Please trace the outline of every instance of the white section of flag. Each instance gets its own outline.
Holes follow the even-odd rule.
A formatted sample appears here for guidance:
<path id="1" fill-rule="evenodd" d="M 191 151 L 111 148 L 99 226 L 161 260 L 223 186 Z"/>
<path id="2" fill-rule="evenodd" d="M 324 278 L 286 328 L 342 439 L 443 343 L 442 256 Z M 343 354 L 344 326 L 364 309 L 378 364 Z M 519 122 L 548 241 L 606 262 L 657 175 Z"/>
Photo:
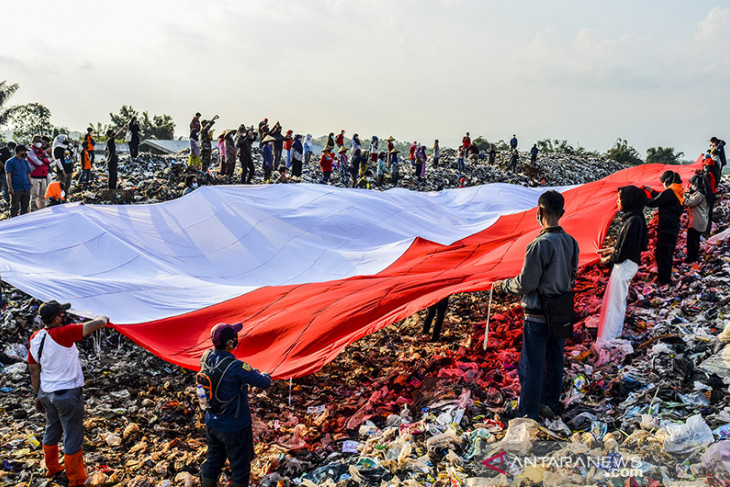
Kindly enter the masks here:
<path id="1" fill-rule="evenodd" d="M 550 188 L 531 188 L 498 183 L 487 185 L 429 193 L 398 189 L 381 192 L 309 184 L 203 187 L 180 199 L 160 204 L 119 206 L 67 204 L 0 222 L 0 273 L 3 279 L 37 298 L 72 302 L 73 309 L 82 314 L 108 313 L 119 324 L 138 323 L 179 315 L 232 299 L 263 286 L 275 286 L 329 281 L 379 273 L 395 262 L 418 237 L 447 245 L 490 227 L 500 216 L 533 208 L 540 194 Z"/>

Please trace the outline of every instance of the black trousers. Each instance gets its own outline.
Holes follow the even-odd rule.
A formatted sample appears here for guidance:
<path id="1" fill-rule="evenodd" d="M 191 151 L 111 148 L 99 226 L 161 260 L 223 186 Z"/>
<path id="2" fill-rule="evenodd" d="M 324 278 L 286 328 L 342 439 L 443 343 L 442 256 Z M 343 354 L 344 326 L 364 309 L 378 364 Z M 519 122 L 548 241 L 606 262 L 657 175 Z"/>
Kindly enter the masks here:
<path id="1" fill-rule="evenodd" d="M 436 341 L 439 340 L 445 314 L 448 307 L 449 298 L 447 297 L 437 303 L 429 307 L 424 322 L 423 333 L 429 333 L 433 321 L 432 341 Z"/>
<path id="2" fill-rule="evenodd" d="M 244 159 L 240 160 L 242 170 L 241 177 L 241 184 L 250 184 L 252 179 L 255 174 L 255 167 L 252 158 Z"/>
<path id="3" fill-rule="evenodd" d="M 298 160 L 292 157 L 291 161 L 292 175 L 297 177 L 301 177 L 302 171 L 302 160 Z"/>
<path id="4" fill-rule="evenodd" d="M 108 180 L 108 189 L 116 189 L 117 187 L 118 171 L 117 162 L 116 158 L 113 158 L 109 161 L 108 166 L 109 177 Z"/>
<path id="5" fill-rule="evenodd" d="M 139 149 L 139 140 L 133 140 L 129 142 L 130 155 L 133 159 L 138 157 Z"/>
<path id="6" fill-rule="evenodd" d="M 248 426 L 240 431 L 228 433 L 221 432 L 206 428 L 206 437 L 208 448 L 206 459 L 200 472 L 203 478 L 217 480 L 224 466 L 227 458 L 231 468 L 231 474 L 234 484 L 247 486 L 249 482 L 251 461 L 254 457 L 254 447 L 252 435 L 252 427 Z"/>
<path id="7" fill-rule="evenodd" d="M 701 232 L 693 228 L 689 228 L 687 232 L 687 253 L 686 262 L 691 263 L 696 261 L 699 255 L 700 244 L 700 240 Z"/>
<path id="8" fill-rule="evenodd" d="M 673 260 L 673 256 L 677 241 L 678 231 L 666 231 L 657 233 L 657 241 L 655 251 L 655 258 L 658 267 L 657 280 L 660 284 L 667 284 L 671 282 L 671 276 Z"/>

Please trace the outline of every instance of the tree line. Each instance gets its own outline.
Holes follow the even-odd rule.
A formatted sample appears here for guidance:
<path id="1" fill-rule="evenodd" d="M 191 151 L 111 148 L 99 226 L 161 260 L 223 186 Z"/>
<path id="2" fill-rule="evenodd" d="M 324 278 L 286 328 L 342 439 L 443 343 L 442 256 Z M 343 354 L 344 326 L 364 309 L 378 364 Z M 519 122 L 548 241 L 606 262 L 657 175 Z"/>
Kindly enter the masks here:
<path id="1" fill-rule="evenodd" d="M 54 125 L 51 120 L 51 110 L 39 103 L 32 103 L 9 106 L 9 99 L 19 90 L 19 85 L 1 81 L 0 86 L 0 129 L 10 126 L 12 130 L 12 137 L 17 141 L 27 141 L 37 134 L 54 137 L 60 134 L 70 134 L 70 128 Z M 127 124 L 135 116 L 140 124 L 140 138 L 166 140 L 174 138 L 175 124 L 171 116 L 165 114 L 161 115 L 151 115 L 146 111 L 139 112 L 131 106 L 123 105 L 117 113 L 110 113 L 110 123 L 88 123 L 98 134 L 97 140 L 103 141 L 107 139 L 105 135 L 108 129 L 118 130 Z M 1 134 L 0 142 L 4 142 Z"/>
<path id="2" fill-rule="evenodd" d="M 45 106 L 39 103 L 30 103 L 22 105 L 8 106 L 9 99 L 18 91 L 19 85 L 1 81 L 0 86 L 0 129 L 12 125 L 13 138 L 18 141 L 28 141 L 36 134 L 55 136 L 62 133 L 70 134 L 68 127 L 57 126 L 51 123 L 51 111 Z M 638 151 L 622 138 L 617 138 L 615 145 L 604 154 L 587 150 L 578 144 L 571 144 L 567 140 L 551 139 L 543 139 L 536 142 L 538 148 L 541 152 L 581 157 L 603 157 L 630 165 L 636 165 L 644 163 L 681 164 L 684 152 L 676 152 L 673 147 L 650 147 L 647 151 L 646 157 L 642 160 Z M 110 113 L 110 123 L 105 124 L 101 122 L 88 124 L 97 132 L 99 141 L 104 141 L 108 129 L 118 130 L 129 122 L 135 116 L 140 124 L 140 138 L 165 140 L 174 139 L 175 124 L 170 115 L 151 115 L 146 111 L 139 112 L 130 105 L 123 105 L 117 114 Z M 480 149 L 487 150 L 492 143 L 496 150 L 509 150 L 509 145 L 503 140 L 492 142 L 478 135 L 473 141 Z M 403 146 L 406 150 L 410 144 L 406 142 L 396 142 L 396 146 Z M 1 134 L 0 142 L 4 142 Z"/>

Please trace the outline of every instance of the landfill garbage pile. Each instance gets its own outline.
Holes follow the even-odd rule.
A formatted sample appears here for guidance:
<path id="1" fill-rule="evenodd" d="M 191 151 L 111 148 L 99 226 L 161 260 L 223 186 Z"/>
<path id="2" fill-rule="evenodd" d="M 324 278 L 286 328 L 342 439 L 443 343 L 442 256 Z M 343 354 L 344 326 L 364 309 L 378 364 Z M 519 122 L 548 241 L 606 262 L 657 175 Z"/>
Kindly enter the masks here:
<path id="1" fill-rule="evenodd" d="M 609 271 L 596 265 L 581 270 L 576 289 L 576 335 L 566 343 L 563 412 L 554 420 L 507 419 L 505 412 L 513 407 L 520 393 L 516 369 L 521 343 L 521 311 L 516 298 L 496 298 L 492 307 L 487 351 L 482 350 L 487 312 L 486 293 L 459 294 L 452 298 L 440 342 L 431 342 L 421 332 L 424 311 L 351 344 L 337 359 L 317 373 L 291 382 L 278 381 L 267 392 L 251 392 L 257 455 L 251 477 L 259 486 L 366 485 L 666 485 L 677 479 L 684 485 L 726 485 L 730 477 L 730 346 L 730 326 L 730 278 L 729 199 L 724 196 L 715 204 L 713 236 L 698 264 L 683 264 L 685 243 L 681 235 L 675 255 L 675 282 L 670 289 L 655 286 L 651 247 L 631 287 L 623 338 L 602 349 L 594 346 L 597 318 Z M 197 485 L 196 477 L 205 454 L 204 428 L 193 390 L 194 374 L 162 361 L 111 330 L 102 330 L 79 344 L 86 381 L 85 457 L 93 485 L 148 486 Z M 47 481 L 41 475 L 44 416 L 34 410 L 26 361 L 28 336 L 39 327 L 36 299 L 7 287 L 0 336 L 0 394 L 2 462 L 0 485 L 65 485 L 63 475 Z M 727 178 L 720 187 L 723 195 L 730 189 Z"/>
<path id="2" fill-rule="evenodd" d="M 452 149 L 442 149 L 441 161 L 436 167 L 429 158 L 425 181 L 420 181 L 413 175 L 414 171 L 407 159 L 401 163 L 401 176 L 398 186 L 419 191 L 431 191 L 459 187 L 461 178 L 465 178 L 464 184 L 469 186 L 497 182 L 534 186 L 560 186 L 585 183 L 603 178 L 626 167 L 621 163 L 600 158 L 580 158 L 571 156 L 551 154 L 540 157 L 532 164 L 528 156 L 523 156 L 517 170 L 513 172 L 505 169 L 509 163 L 507 154 L 498 154 L 495 166 L 491 166 L 482 160 L 475 164 L 467 162 L 463 173 L 458 171 L 456 152 Z M 219 159 L 216 150 L 212 154 L 211 169 L 207 172 L 200 172 L 187 165 L 187 150 L 175 155 L 157 155 L 145 153 L 134 159 L 124 155 L 120 159 L 118 173 L 118 187 L 114 190 L 107 189 L 108 175 L 106 162 L 102 157 L 95 162 L 90 184 L 82 186 L 75 185 L 80 173 L 74 174 L 74 182 L 67 198 L 69 202 L 81 201 L 91 204 L 143 204 L 167 201 L 182 196 L 187 176 L 196 175 L 200 185 L 240 184 L 240 163 L 233 176 L 222 176 L 218 174 Z M 294 178 L 291 182 L 318 183 L 321 179 L 321 171 L 318 158 L 312 157 L 309 164 L 303 168 L 302 178 Z M 253 151 L 257 172 L 252 182 L 256 184 L 264 184 L 260 152 L 256 147 Z M 331 184 L 341 187 L 351 187 L 351 181 L 341 181 L 339 170 L 334 169 Z M 0 219 L 9 217 L 9 205 L 0 199 Z M 390 176 L 386 175 L 382 190 L 394 188 Z M 369 167 L 375 175 L 377 168 L 370 162 Z"/>

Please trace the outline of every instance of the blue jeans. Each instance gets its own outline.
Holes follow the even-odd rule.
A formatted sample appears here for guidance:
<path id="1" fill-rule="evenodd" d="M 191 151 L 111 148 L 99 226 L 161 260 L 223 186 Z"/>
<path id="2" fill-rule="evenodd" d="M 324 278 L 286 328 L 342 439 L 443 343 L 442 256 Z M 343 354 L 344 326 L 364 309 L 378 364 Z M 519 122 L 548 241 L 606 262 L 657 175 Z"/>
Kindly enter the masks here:
<path id="1" fill-rule="evenodd" d="M 523 328 L 523 343 L 518 367 L 518 371 L 521 387 L 518 414 L 539 421 L 541 404 L 549 406 L 553 412 L 557 414 L 562 386 L 563 364 L 563 353 L 564 339 L 557 340 L 549 337 L 547 325 L 526 317 Z"/>
<path id="2" fill-rule="evenodd" d="M 252 427 L 248 426 L 242 430 L 228 433 L 217 431 L 206 427 L 206 436 L 208 448 L 206 459 L 202 467 L 201 473 L 202 477 L 210 479 L 217 479 L 223 468 L 227 457 L 231 468 L 232 479 L 235 484 L 248 485 L 250 474 L 250 464 L 254 456 L 254 448 L 252 434 Z"/>
<path id="3" fill-rule="evenodd" d="M 457 167 L 459 172 L 463 172 L 465 167 L 464 164 L 464 159 L 462 158 L 458 158 L 457 161 Z"/>

